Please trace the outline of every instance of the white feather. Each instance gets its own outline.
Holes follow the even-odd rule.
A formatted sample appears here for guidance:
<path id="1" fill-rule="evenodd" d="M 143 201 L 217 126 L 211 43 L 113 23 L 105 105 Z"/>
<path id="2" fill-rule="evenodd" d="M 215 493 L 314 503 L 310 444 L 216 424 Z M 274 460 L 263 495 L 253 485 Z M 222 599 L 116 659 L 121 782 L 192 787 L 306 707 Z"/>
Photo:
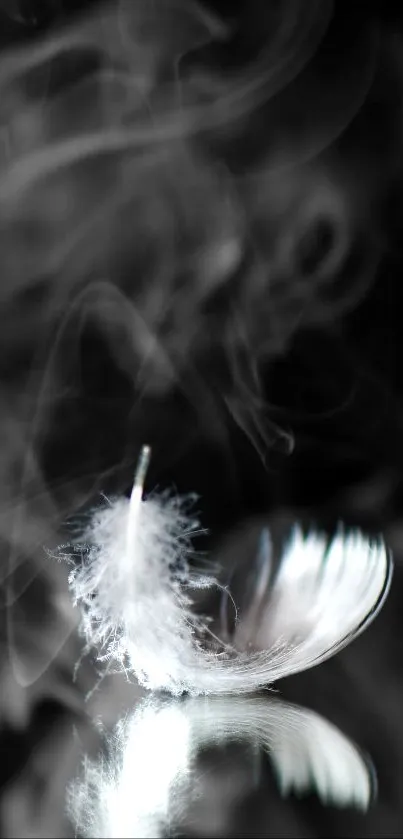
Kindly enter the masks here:
<path id="1" fill-rule="evenodd" d="M 276 700 L 233 697 L 209 698 L 185 700 L 148 699 L 118 726 L 109 748 L 109 756 L 85 765 L 83 777 L 72 784 L 68 797 L 69 812 L 80 835 L 91 837 L 154 837 L 166 835 L 171 825 L 176 826 L 184 818 L 197 788 L 197 757 L 201 748 L 222 745 L 235 740 L 261 748 L 270 756 L 283 795 L 293 792 L 299 795 L 315 790 L 322 803 L 367 809 L 374 789 L 373 770 L 354 745 L 335 727 L 313 712 Z"/>
<path id="2" fill-rule="evenodd" d="M 140 478 L 136 480 L 130 500 L 123 498 L 96 512 L 84 539 L 81 565 L 72 571 L 69 579 L 75 603 L 83 605 L 83 630 L 88 642 L 100 648 L 100 657 L 117 661 L 121 668 L 133 673 L 143 686 L 155 690 L 166 690 L 175 695 L 185 692 L 192 694 L 251 692 L 280 678 L 318 664 L 354 638 L 370 622 L 386 597 L 391 575 L 391 562 L 383 542 L 370 543 L 359 531 L 345 537 L 340 530 L 327 552 L 324 539 L 313 533 L 306 538 L 295 528 L 274 582 L 266 569 L 264 587 L 259 580 L 256 589 L 260 603 L 266 590 L 267 596 L 257 624 L 252 606 L 240 616 L 232 645 L 218 644 L 209 633 L 207 621 L 196 617 L 192 611 L 191 589 L 214 586 L 214 579 L 190 571 L 188 559 L 193 537 L 199 529 L 199 523 L 189 517 L 184 500 L 165 495 L 142 498 L 143 468 Z M 245 626 L 249 640 L 245 648 Z"/>

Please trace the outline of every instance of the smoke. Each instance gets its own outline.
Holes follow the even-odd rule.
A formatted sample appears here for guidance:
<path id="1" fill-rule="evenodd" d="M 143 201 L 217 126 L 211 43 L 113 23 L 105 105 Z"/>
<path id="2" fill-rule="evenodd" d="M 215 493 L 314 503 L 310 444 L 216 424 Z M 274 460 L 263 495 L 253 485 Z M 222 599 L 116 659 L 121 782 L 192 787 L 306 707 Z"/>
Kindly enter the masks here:
<path id="1" fill-rule="evenodd" d="M 49 328 L 84 289 L 104 279 L 121 289 L 128 304 L 135 307 L 180 370 L 189 351 L 203 353 L 211 319 L 202 310 L 224 290 L 239 315 L 247 299 L 250 330 L 258 306 L 271 314 L 283 341 L 267 328 L 266 339 L 274 351 L 295 328 L 292 315 L 283 315 L 275 293 L 279 286 L 284 300 L 297 298 L 314 314 L 316 290 L 300 288 L 299 266 L 294 264 L 299 239 L 324 220 L 331 229 L 314 273 L 332 278 L 345 255 L 355 226 L 339 205 L 353 202 L 346 186 L 335 186 L 326 164 L 305 166 L 344 129 L 362 104 L 374 71 L 374 39 L 357 39 L 365 60 L 355 72 L 357 38 L 350 38 L 346 63 L 353 77 L 340 84 L 340 67 L 330 68 L 325 85 L 333 122 L 317 101 L 309 80 L 317 78 L 311 63 L 330 24 L 330 3 L 295 4 L 271 5 L 261 24 L 266 39 L 257 47 L 255 60 L 246 60 L 240 70 L 225 66 L 221 53 L 231 42 L 231 28 L 193 4 L 166 2 L 122 2 L 98 8 L 93 16 L 3 58 L 0 77 L 2 137 L 0 202 L 3 267 L 1 301 L 5 309 L 11 306 L 15 328 L 8 341 L 11 347 L 21 344 L 22 324 L 18 324 L 24 292 L 46 282 L 46 299 L 39 308 L 37 329 Z M 226 148 L 213 149 L 225 139 L 236 148 L 239 137 L 250 146 L 250 123 L 257 128 L 265 152 L 256 172 L 256 158 L 241 176 L 235 175 Z M 295 139 L 290 147 L 287 138 L 296 135 L 292 122 L 309 124 L 309 140 Z M 301 76 L 306 112 L 299 118 L 301 94 L 290 89 Z M 138 366 L 144 353 L 141 340 L 131 364 Z M 222 316 L 225 342 L 235 328 Z M 214 47 L 220 59 L 220 72 L 208 50 Z"/>

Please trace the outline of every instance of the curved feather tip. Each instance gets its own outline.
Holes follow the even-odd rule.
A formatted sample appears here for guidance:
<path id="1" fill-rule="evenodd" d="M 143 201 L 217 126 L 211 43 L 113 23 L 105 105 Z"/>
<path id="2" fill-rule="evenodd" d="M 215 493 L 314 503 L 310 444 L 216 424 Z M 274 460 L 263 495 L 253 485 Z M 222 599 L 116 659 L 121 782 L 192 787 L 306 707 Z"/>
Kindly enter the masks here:
<path id="1" fill-rule="evenodd" d="M 120 498 L 95 512 L 81 548 L 81 563 L 70 574 L 69 580 L 75 604 L 82 605 L 82 630 L 88 642 L 98 647 L 100 659 L 114 659 L 126 672 L 131 671 L 143 686 L 156 690 L 166 690 L 175 695 L 185 692 L 195 695 L 251 692 L 289 675 L 316 665 L 337 652 L 365 629 L 380 609 L 388 592 L 392 571 L 391 559 L 383 541 L 370 541 L 360 532 L 345 533 L 340 529 L 329 546 L 324 537 L 314 532 L 305 537 L 299 527 L 295 527 L 277 568 L 273 571 L 269 540 L 259 558 L 254 599 L 239 607 L 237 624 L 230 643 L 219 642 L 209 631 L 208 621 L 195 616 L 192 610 L 192 589 L 214 587 L 216 580 L 191 571 L 188 560 L 193 538 L 199 530 L 199 522 L 189 515 L 189 501 L 164 494 L 142 498 L 142 486 L 136 480 L 131 499 Z"/>

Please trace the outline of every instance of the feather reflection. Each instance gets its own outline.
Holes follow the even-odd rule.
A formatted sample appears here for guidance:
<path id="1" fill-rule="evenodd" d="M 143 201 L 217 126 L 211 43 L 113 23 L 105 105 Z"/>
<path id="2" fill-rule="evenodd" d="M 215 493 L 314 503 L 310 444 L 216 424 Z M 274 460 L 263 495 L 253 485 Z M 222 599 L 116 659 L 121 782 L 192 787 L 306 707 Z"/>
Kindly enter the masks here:
<path id="1" fill-rule="evenodd" d="M 247 748 L 244 761 L 255 760 L 264 752 L 269 758 L 281 796 L 316 794 L 323 805 L 367 809 L 375 792 L 375 775 L 369 760 L 362 755 L 357 747 L 332 724 L 312 711 L 275 699 L 258 696 L 254 697 L 200 697 L 181 700 L 164 697 L 146 698 L 132 714 L 120 721 L 98 761 L 85 761 L 81 778 L 74 781 L 68 792 L 68 811 L 76 826 L 76 835 L 91 837 L 150 837 L 176 835 L 184 826 L 195 825 L 194 812 L 209 814 L 211 793 L 201 781 L 200 760 L 204 750 L 221 749 L 235 743 Z"/>

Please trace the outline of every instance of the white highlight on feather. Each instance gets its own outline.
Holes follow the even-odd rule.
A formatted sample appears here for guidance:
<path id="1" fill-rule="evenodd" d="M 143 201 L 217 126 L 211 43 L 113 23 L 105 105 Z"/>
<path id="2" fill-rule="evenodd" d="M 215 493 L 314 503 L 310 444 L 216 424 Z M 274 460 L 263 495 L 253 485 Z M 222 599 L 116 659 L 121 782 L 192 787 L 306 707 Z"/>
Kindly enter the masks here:
<path id="1" fill-rule="evenodd" d="M 346 536 L 339 530 L 328 550 L 324 538 L 312 532 L 306 539 L 299 528 L 295 527 L 273 583 L 271 569 L 260 568 L 256 587 L 259 609 L 253 603 L 240 615 L 232 645 L 218 644 L 208 632 L 208 623 L 192 613 L 191 589 L 215 586 L 215 580 L 190 571 L 188 560 L 192 537 L 198 532 L 199 523 L 188 515 L 185 500 L 166 495 L 142 497 L 142 485 L 150 451 L 145 447 L 130 501 L 121 498 L 95 513 L 85 539 L 86 545 L 80 566 L 71 572 L 69 580 L 75 603 L 83 605 L 83 630 L 88 642 L 100 648 L 99 658 L 116 660 L 122 668 L 133 673 L 143 686 L 155 690 L 166 690 L 175 695 L 185 692 L 195 695 L 251 692 L 278 679 L 316 665 L 348 643 L 366 627 L 384 602 L 391 578 L 391 561 L 382 542 L 371 543 L 358 531 Z"/>
<path id="2" fill-rule="evenodd" d="M 281 701 L 258 698 L 210 697 L 185 700 L 148 699 L 118 726 L 110 746 L 109 757 L 104 756 L 99 763 L 85 763 L 83 778 L 74 782 L 69 790 L 68 807 L 80 835 L 91 837 L 155 837 L 165 835 L 170 826 L 183 819 L 197 784 L 197 755 L 203 747 L 224 745 L 233 739 L 264 749 L 270 757 L 283 796 L 293 792 L 299 795 L 315 790 L 322 802 L 342 807 L 351 806 L 366 810 L 373 792 L 373 770 L 350 741 L 335 727 L 315 713 Z"/>

